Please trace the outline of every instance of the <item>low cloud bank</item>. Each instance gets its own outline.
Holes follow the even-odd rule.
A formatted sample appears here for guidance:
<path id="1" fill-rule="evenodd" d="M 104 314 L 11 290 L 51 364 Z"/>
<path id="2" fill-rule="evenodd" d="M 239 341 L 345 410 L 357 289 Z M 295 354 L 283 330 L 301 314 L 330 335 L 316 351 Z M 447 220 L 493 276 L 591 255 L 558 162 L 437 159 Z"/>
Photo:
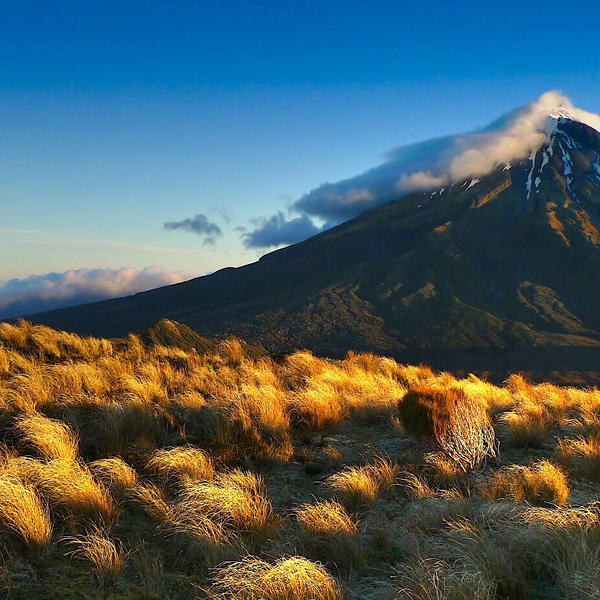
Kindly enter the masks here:
<path id="1" fill-rule="evenodd" d="M 325 183 L 304 195 L 291 205 L 288 220 L 281 213 L 262 219 L 257 229 L 243 235 L 243 241 L 247 247 L 264 248 L 296 242 L 352 218 L 364 212 L 412 192 L 434 189 L 465 179 L 487 174 L 503 163 L 509 163 L 527 157 L 532 149 L 540 147 L 548 137 L 548 128 L 556 117 L 563 116 L 578 120 L 600 131 L 600 116 L 574 107 L 570 99 L 555 90 L 544 94 L 537 100 L 500 118 L 481 130 L 475 132 L 444 137 L 398 148 L 388 153 L 384 163 L 358 176 L 335 183 Z M 288 235 L 291 230 L 297 235 Z"/>
<path id="2" fill-rule="evenodd" d="M 106 268 L 72 270 L 61 273 L 49 273 L 42 275 L 31 275 L 22 279 L 13 279 L 0 283 L 0 320 L 42 311 L 71 306 L 130 294 L 184 281 L 193 277 L 188 273 L 170 271 L 158 266 L 150 266 L 141 270 L 125 268 L 115 270 Z"/>
<path id="3" fill-rule="evenodd" d="M 194 233 L 204 238 L 204 244 L 209 244 L 214 245 L 218 236 L 222 236 L 222 230 L 217 224 L 211 221 L 203 214 L 196 214 L 193 218 L 189 218 L 179 221 L 164 222 L 164 229 L 170 231 L 179 230 Z"/>

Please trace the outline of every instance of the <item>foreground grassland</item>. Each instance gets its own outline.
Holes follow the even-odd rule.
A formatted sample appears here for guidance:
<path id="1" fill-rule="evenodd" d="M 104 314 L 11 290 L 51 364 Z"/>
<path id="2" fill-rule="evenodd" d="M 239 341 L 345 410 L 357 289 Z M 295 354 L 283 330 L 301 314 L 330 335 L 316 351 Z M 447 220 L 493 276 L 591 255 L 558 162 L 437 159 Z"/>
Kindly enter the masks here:
<path id="1" fill-rule="evenodd" d="M 0 544 L 0 597 L 9 599 L 60 598 L 281 600 L 402 599 L 410 600 L 569 599 L 600 598 L 600 505 L 596 503 L 600 474 L 600 391 L 531 384 L 515 374 L 501 388 L 472 377 L 462 379 L 372 355 L 349 354 L 344 361 L 328 361 L 301 351 L 281 359 L 251 358 L 241 342 L 229 338 L 208 354 L 143 343 L 135 335 L 118 342 L 75 336 L 24 323 L 0 325 Z"/>

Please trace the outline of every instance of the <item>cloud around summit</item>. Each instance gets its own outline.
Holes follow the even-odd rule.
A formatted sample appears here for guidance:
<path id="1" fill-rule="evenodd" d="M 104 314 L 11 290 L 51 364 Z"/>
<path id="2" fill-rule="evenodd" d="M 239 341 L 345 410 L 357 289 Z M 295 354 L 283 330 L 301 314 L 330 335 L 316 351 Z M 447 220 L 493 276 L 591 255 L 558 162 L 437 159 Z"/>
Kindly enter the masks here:
<path id="1" fill-rule="evenodd" d="M 288 219 L 280 212 L 260 220 L 256 230 L 242 234 L 245 245 L 250 248 L 267 248 L 296 242 L 357 216 L 366 211 L 413 192 L 434 189 L 472 177 L 479 177 L 492 171 L 499 165 L 523 159 L 534 149 L 540 147 L 546 138 L 550 115 L 568 115 L 600 131 L 600 116 L 574 107 L 569 98 L 557 91 L 543 93 L 537 100 L 504 115 L 483 129 L 474 132 L 443 137 L 397 148 L 388 152 L 384 163 L 357 176 L 334 183 L 325 183 L 307 193 L 290 205 Z"/>

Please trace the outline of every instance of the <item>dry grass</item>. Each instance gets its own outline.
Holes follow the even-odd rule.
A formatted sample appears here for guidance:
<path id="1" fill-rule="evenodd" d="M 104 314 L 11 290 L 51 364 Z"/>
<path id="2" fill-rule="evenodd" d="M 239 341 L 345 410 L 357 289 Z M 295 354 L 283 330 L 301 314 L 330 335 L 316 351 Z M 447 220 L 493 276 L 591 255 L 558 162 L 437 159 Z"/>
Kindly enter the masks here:
<path id="1" fill-rule="evenodd" d="M 19 418 L 16 423 L 16 429 L 21 434 L 24 441 L 28 446 L 33 448 L 39 456 L 48 460 L 55 459 L 75 460 L 78 456 L 78 438 L 65 423 L 47 417 L 38 413 L 34 413 Z"/>
<path id="2" fill-rule="evenodd" d="M 482 492 L 485 496 L 495 500 L 504 497 L 511 497 L 518 502 L 525 500 L 533 504 L 548 504 L 565 505 L 570 491 L 566 477 L 561 469 L 547 460 L 543 460 L 529 467 L 515 465 L 498 470 L 492 476 L 482 487 Z"/>
<path id="3" fill-rule="evenodd" d="M 213 462 L 208 454 L 199 448 L 188 445 L 186 446 L 156 450 L 147 464 L 147 469 L 154 473 L 166 481 L 174 478 L 178 480 L 189 478 L 193 480 L 208 479 L 212 479 L 214 472 Z"/>
<path id="4" fill-rule="evenodd" d="M 493 600 L 496 596 L 494 583 L 486 578 L 484 574 L 478 571 L 471 572 L 461 569 L 453 568 L 448 562 L 434 559 L 428 559 L 418 556 L 400 570 L 397 576 L 398 588 L 395 598 L 399 600 Z"/>
<path id="5" fill-rule="evenodd" d="M 270 500 L 266 496 L 264 484 L 261 478 L 250 472 L 234 470 L 216 475 L 213 481 L 186 481 L 184 485 L 177 504 L 174 508 L 176 521 L 188 523 L 200 516 L 215 524 L 214 531 L 228 532 L 229 536 L 238 534 L 262 538 L 269 535 L 278 522 L 274 514 Z"/>
<path id="6" fill-rule="evenodd" d="M 338 569 L 363 567 L 364 561 L 364 553 L 360 542 L 358 526 L 341 504 L 330 500 L 324 500 L 304 504 L 295 509 L 295 515 L 300 528 L 300 540 L 307 555 L 325 563 L 334 563 Z"/>
<path id="7" fill-rule="evenodd" d="M 161 489 L 152 484 L 138 485 L 134 488 L 132 493 L 133 497 L 140 505 L 149 516 L 160 524 L 168 525 L 174 522 L 173 513 L 164 493 Z"/>
<path id="8" fill-rule="evenodd" d="M 357 526 L 341 504 L 330 500 L 324 500 L 311 503 L 307 503 L 300 506 L 295 510 L 296 518 L 302 529 L 313 534 L 339 535 L 337 534 L 358 535 L 358 530 Z"/>
<path id="9" fill-rule="evenodd" d="M 496 456 L 495 433 L 485 408 L 483 404 L 467 397 L 461 389 L 444 388 L 429 384 L 411 389 L 398 404 L 399 416 L 404 427 L 423 441 L 436 444 L 443 452 L 463 470 L 472 469 L 482 462 L 487 456 Z"/>
<path id="10" fill-rule="evenodd" d="M 94 476 L 98 479 L 113 493 L 122 498 L 126 496 L 134 490 L 138 482 L 137 472 L 119 457 L 113 457 L 111 458 L 100 459 L 90 463 L 90 469 Z"/>
<path id="11" fill-rule="evenodd" d="M 593 482 L 600 482 L 600 440 L 596 437 L 585 438 L 579 437 L 574 439 L 565 439 L 559 441 L 558 452 L 558 459 L 572 473 Z"/>
<path id="12" fill-rule="evenodd" d="M 20 479 L 9 473 L 5 473 L 0 476 L 0 527 L 5 531 L 16 537 L 30 549 L 39 550 L 47 547 L 51 540 L 52 527 L 48 510 L 37 494 L 34 487 L 21 481 Z"/>
<path id="13" fill-rule="evenodd" d="M 109 523 L 117 516 L 117 508 L 108 490 L 102 485 L 95 481 L 90 471 L 85 465 L 62 458 L 44 462 L 32 459 L 19 461 L 18 470 L 20 475 L 37 489 L 40 495 L 48 501 L 52 509 L 58 513 L 88 520 L 100 520 Z"/>
<path id="14" fill-rule="evenodd" d="M 342 600 L 342 593 L 335 580 L 321 566 L 302 557 L 283 558 L 272 564 L 257 558 L 249 557 L 247 559 L 229 564 L 219 569 L 216 573 L 212 591 L 213 597 L 228 600 Z"/>
<path id="15" fill-rule="evenodd" d="M 558 600 L 600 597 L 600 511 L 594 501 L 600 476 L 600 391 L 534 384 L 514 375 L 498 387 L 471 375 L 463 379 L 371 354 L 350 353 L 342 360 L 327 360 L 302 351 L 276 361 L 250 353 L 248 346 L 232 337 L 207 354 L 162 346 L 146 346 L 137 335 L 110 343 L 24 323 L 0 325 L 0 421 L 4 443 L 0 448 L 0 528 L 6 541 L 0 563 L 0 597 L 49 597 L 56 592 L 47 573 L 73 573 L 60 581 L 63 596 L 192 598 L 202 589 L 217 598 L 260 599 L 340 598 L 342 585 L 351 598 L 385 597 L 465 600 L 499 598 Z M 63 546 L 51 544 L 50 512 L 53 530 L 76 536 L 79 555 L 97 563 L 100 584 L 117 584 L 102 591 L 84 572 L 89 565 L 75 560 L 65 571 Z M 123 549 L 105 533 L 112 526 L 133 547 L 144 548 L 123 568 Z M 492 422 L 502 443 L 504 469 L 479 458 L 493 453 Z M 328 498 L 314 499 L 316 473 L 324 473 Z M 555 459 L 574 477 L 568 482 L 556 464 L 538 460 L 556 450 Z M 360 460 L 364 452 L 394 457 Z M 339 586 L 318 562 L 322 561 L 340 581 Z M 395 585 L 391 574 L 395 567 L 401 571 Z"/>
<path id="16" fill-rule="evenodd" d="M 431 497 L 435 495 L 434 490 L 420 477 L 415 474 L 407 472 L 403 472 L 399 477 L 399 486 L 409 498 L 415 499 L 419 499 Z"/>
<path id="17" fill-rule="evenodd" d="M 70 538 L 66 541 L 75 546 L 74 550 L 70 552 L 72 556 L 90 561 L 94 567 L 96 575 L 103 586 L 112 583 L 123 567 L 124 556 L 124 552 L 120 543 L 117 544 L 107 537 L 101 529 L 93 528 L 89 533 L 80 537 Z"/>
<path id="18" fill-rule="evenodd" d="M 351 510 L 357 510 L 368 507 L 373 504 L 382 493 L 390 490 L 394 484 L 398 469 L 397 465 L 393 465 L 389 460 L 380 457 L 375 463 L 364 466 L 350 466 L 330 476 L 325 482 L 325 486 L 333 493 L 341 498 L 343 503 Z"/>

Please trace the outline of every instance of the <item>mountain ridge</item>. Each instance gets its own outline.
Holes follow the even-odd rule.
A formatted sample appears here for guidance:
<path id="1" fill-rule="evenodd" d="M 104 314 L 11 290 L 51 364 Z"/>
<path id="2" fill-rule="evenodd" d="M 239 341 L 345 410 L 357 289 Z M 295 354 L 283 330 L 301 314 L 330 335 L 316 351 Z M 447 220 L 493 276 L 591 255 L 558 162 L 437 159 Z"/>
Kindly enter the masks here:
<path id="1" fill-rule="evenodd" d="M 33 315 L 30 320 L 83 333 L 114 337 L 149 327 L 163 317 L 178 321 L 207 337 L 235 335 L 258 343 L 275 353 L 305 347 L 323 355 L 342 356 L 349 349 L 374 351 L 412 362 L 422 360 L 440 368 L 465 369 L 501 376 L 512 370 L 538 371 L 542 377 L 560 371 L 577 371 L 582 382 L 597 381 L 600 352 L 600 311 L 595 300 L 600 292 L 600 133 L 593 128 L 559 114 L 547 132 L 546 141 L 527 158 L 499 166 L 486 176 L 473 177 L 432 191 L 411 193 L 300 243 L 267 254 L 247 266 L 223 269 L 207 276 L 123 298 Z"/>

